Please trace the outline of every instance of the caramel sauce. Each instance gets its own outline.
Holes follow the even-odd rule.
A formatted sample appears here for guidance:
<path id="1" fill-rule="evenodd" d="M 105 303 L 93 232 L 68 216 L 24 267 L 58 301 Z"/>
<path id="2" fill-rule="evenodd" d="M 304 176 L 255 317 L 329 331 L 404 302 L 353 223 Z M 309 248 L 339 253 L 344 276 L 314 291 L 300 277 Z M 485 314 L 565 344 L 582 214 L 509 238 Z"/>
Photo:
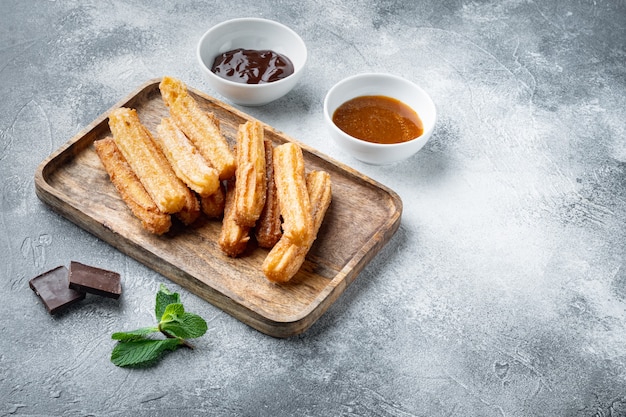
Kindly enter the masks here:
<path id="1" fill-rule="evenodd" d="M 360 96 L 346 102 L 337 108 L 332 117 L 333 121 L 337 127 L 349 135 L 362 140 L 375 143 L 390 144 L 405 142 L 419 137 L 423 132 L 423 123 L 415 111 L 403 102 L 387 96 Z"/>
<path id="2" fill-rule="evenodd" d="M 250 84 L 261 84 L 273 82 L 280 80 L 294 73 L 294 67 L 290 59 L 283 55 L 270 50 L 256 50 L 239 48 L 234 50 L 228 51 L 221 54 L 216 57 L 212 66 L 211 71 L 223 78 L 234 82 Z"/>

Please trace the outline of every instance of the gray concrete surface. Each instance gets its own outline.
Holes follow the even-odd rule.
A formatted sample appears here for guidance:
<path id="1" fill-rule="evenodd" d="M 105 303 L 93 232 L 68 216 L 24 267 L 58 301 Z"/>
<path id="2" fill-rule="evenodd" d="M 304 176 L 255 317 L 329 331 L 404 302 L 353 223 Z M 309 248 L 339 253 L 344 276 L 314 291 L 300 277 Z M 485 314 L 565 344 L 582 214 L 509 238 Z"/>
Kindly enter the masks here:
<path id="1" fill-rule="evenodd" d="M 626 109 L 626 4 L 623 0 L 389 1 L 200 1 L 0 1 L 0 332 L 0 415 L 135 416 L 205 415 L 338 416 L 626 416 Z M 286 97 L 268 106 L 241 109 L 396 190 L 405 202 L 400 231 L 329 311 L 306 334 L 286 340 L 274 339 L 257 332 L 114 249 L 48 209 L 34 194 L 33 175 L 38 164 L 105 110 L 148 79 L 171 74 L 211 94 L 194 59 L 195 43 L 207 28 L 225 19 L 255 15 L 284 22 L 302 35 L 311 55 L 303 81 Z M 322 103 L 326 91 L 344 76 L 366 71 L 392 72 L 417 82 L 431 94 L 441 114 L 433 139 L 415 158 L 391 166 L 377 167 L 359 163 L 331 144 L 323 126 Z M 161 282 L 180 292 L 188 308 L 209 320 L 209 330 L 193 351 L 180 350 L 148 370 L 126 370 L 110 364 L 111 333 L 151 323 L 154 294 Z M 28 279 L 73 259 L 123 273 L 124 294 L 119 301 L 91 297 L 59 317 L 50 317 L 28 286 Z"/>

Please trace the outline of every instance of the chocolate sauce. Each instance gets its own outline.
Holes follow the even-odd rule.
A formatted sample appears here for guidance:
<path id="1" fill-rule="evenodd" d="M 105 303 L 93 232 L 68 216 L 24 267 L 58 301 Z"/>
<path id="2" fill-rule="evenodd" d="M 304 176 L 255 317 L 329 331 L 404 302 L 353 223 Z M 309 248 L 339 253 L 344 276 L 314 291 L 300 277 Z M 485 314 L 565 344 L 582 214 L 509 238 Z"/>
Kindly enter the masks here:
<path id="1" fill-rule="evenodd" d="M 274 82 L 285 78 L 294 73 L 294 68 L 290 59 L 283 55 L 270 50 L 259 50 L 243 49 L 241 48 L 222 53 L 215 58 L 211 71 L 223 78 L 233 82 L 251 84 L 261 84 Z"/>

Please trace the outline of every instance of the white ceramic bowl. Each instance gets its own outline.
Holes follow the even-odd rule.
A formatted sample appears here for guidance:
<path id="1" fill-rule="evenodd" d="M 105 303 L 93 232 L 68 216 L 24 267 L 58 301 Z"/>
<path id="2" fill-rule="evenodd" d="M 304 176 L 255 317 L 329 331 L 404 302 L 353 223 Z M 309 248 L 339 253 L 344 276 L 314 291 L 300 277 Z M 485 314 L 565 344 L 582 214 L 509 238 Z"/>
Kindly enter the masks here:
<path id="1" fill-rule="evenodd" d="M 284 25 L 274 21 L 258 18 L 239 18 L 220 23 L 214 26 L 203 35 L 198 44 L 196 54 L 201 67 L 211 88 L 233 103 L 249 106 L 257 106 L 266 104 L 287 94 L 297 83 L 301 76 L 307 60 L 307 49 L 305 44 L 298 34 Z M 294 68 L 294 73 L 284 79 L 264 84 L 246 84 L 230 81 L 220 77 L 211 71 L 215 57 L 222 53 L 238 48 L 264 50 L 268 49 L 284 55 L 292 61 Z"/>
<path id="2" fill-rule="evenodd" d="M 324 117 L 331 136 L 339 146 L 357 159 L 370 164 L 379 165 L 393 163 L 408 158 L 413 155 L 425 145 L 433 132 L 437 117 L 435 105 L 427 93 L 417 85 L 403 78 L 391 74 L 377 73 L 366 73 L 352 76 L 340 81 L 329 90 L 324 101 Z M 352 137 L 337 127 L 332 120 L 335 110 L 346 101 L 358 97 L 367 95 L 379 95 L 391 97 L 401 101 L 416 111 L 423 124 L 423 132 L 421 136 L 406 142 L 391 144 L 385 144 L 373 143 Z"/>

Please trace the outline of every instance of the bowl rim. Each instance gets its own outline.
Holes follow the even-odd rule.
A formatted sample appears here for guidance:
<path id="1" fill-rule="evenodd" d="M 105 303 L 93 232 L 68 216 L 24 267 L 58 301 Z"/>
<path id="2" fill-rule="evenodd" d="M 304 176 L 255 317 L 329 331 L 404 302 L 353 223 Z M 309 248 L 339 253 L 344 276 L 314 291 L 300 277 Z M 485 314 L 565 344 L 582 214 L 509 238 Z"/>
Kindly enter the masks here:
<path id="1" fill-rule="evenodd" d="M 269 88 L 269 86 L 277 86 L 294 80 L 294 77 L 299 77 L 303 71 L 308 60 L 308 49 L 305 42 L 299 34 L 289 27 L 284 24 L 274 20 L 256 17 L 241 17 L 220 22 L 212 26 L 204 32 L 197 44 L 196 49 L 196 57 L 203 70 L 209 77 L 226 85 L 231 86 L 236 86 L 251 89 L 260 89 Z M 303 52 L 303 57 L 302 64 L 298 67 L 294 66 L 294 72 L 288 76 L 282 79 L 268 83 L 258 84 L 250 84 L 231 81 L 221 77 L 212 72 L 203 59 L 201 53 L 202 45 L 206 42 L 206 38 L 214 31 L 229 24 L 238 23 L 244 23 L 246 22 L 257 22 L 277 26 L 291 34 L 296 40 Z"/>
<path id="2" fill-rule="evenodd" d="M 364 72 L 349 76 L 335 83 L 328 91 L 325 96 L 323 104 L 323 113 L 328 125 L 336 132 L 346 139 L 351 142 L 365 147 L 386 149 L 402 147 L 409 147 L 415 143 L 419 143 L 420 139 L 425 140 L 429 139 L 432 134 L 437 121 L 438 115 L 437 108 L 431 97 L 425 90 L 415 83 L 405 78 L 391 73 L 379 72 Z M 354 137 L 343 131 L 333 122 L 332 117 L 329 112 L 328 103 L 332 93 L 345 84 L 360 78 L 365 78 L 367 77 L 375 77 L 388 78 L 408 84 L 422 93 L 433 110 L 433 114 L 432 123 L 422 133 L 422 135 L 404 142 L 394 143 L 388 144 L 371 142 Z"/>

